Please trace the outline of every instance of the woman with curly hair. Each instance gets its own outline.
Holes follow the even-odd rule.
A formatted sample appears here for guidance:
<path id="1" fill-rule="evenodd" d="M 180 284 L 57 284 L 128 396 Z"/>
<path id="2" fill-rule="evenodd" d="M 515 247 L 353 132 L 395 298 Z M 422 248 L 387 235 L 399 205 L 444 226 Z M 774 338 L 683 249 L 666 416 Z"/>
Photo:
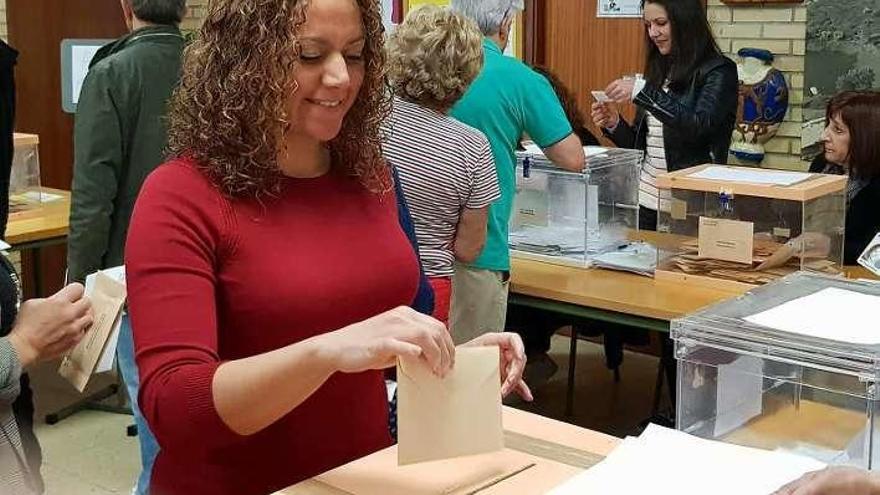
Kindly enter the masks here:
<path id="1" fill-rule="evenodd" d="M 482 66 L 482 35 L 475 23 L 466 17 L 447 8 L 427 5 L 410 12 L 388 41 L 389 75 L 394 94 L 393 111 L 384 126 L 387 138 L 382 148 L 390 163 L 398 170 L 413 218 L 423 266 L 435 294 L 434 317 L 447 325 L 448 321 L 454 261 L 473 262 L 485 243 L 489 205 L 501 196 L 490 146 L 483 133 L 448 116 L 448 110 L 459 100 Z"/>
<path id="2" fill-rule="evenodd" d="M 381 155 L 379 126 L 390 105 L 384 82 L 383 32 L 376 0 L 213 0 L 198 39 L 187 49 L 181 82 L 170 108 L 169 143 L 173 159 L 149 175 L 139 196 L 130 227 L 126 257 L 130 309 L 141 381 L 141 407 L 162 448 L 154 466 L 151 489 L 154 494 L 256 495 L 272 492 L 390 445 L 387 398 L 381 371 L 401 356 L 419 357 L 441 377 L 453 366 L 455 350 L 443 324 L 408 308 L 419 283 L 418 259 L 399 224 L 393 178 Z M 523 344 L 513 336 L 496 334 L 472 344 L 501 346 L 505 392 L 522 386 Z"/>

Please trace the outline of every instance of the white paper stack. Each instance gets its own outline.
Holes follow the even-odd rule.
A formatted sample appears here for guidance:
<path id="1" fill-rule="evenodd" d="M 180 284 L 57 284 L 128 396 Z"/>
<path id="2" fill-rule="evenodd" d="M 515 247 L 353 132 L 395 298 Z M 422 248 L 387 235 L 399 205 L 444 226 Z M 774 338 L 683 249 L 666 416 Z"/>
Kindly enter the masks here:
<path id="1" fill-rule="evenodd" d="M 121 324 L 121 319 L 116 322 L 114 326 L 96 367 L 94 373 L 102 373 L 107 372 L 113 369 Z M 125 284 L 125 268 L 123 265 L 102 270 L 102 272 L 118 282 Z M 88 297 L 93 293 L 97 272 L 87 275 L 84 286 L 84 295 Z"/>
<path id="2" fill-rule="evenodd" d="M 640 437 L 627 437 L 605 460 L 553 490 L 549 495 L 571 495 L 638 494 L 643 493 L 689 495 L 769 495 L 782 486 L 807 472 L 823 468 L 824 464 L 815 460 L 790 454 L 756 449 L 702 439 L 688 434 L 651 424 Z"/>

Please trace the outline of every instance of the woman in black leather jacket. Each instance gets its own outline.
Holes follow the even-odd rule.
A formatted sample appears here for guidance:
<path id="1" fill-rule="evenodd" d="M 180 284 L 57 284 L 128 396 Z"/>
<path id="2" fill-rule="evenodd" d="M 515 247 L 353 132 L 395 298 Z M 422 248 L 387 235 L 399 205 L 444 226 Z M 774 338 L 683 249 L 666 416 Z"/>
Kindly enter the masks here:
<path id="1" fill-rule="evenodd" d="M 621 117 L 613 102 L 597 102 L 592 107 L 592 120 L 617 146 L 647 150 L 646 164 L 643 168 L 640 191 L 640 228 L 656 229 L 657 192 L 653 178 L 664 169 L 673 171 L 705 163 L 726 163 L 731 136 L 736 117 L 738 93 L 738 76 L 735 64 L 722 54 L 711 32 L 701 0 L 643 0 L 647 58 L 645 64 L 645 79 L 617 79 L 605 89 L 606 95 L 616 103 L 634 102 L 638 107 L 635 121 L 631 124 Z"/>

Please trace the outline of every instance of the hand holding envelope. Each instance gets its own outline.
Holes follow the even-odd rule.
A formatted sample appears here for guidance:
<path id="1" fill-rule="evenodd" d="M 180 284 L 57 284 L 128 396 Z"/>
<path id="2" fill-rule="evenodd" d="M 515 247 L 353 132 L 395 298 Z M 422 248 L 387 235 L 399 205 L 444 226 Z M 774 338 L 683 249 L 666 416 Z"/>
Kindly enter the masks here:
<path id="1" fill-rule="evenodd" d="M 503 433 L 501 419 L 501 396 L 515 390 L 526 400 L 531 400 L 532 396 L 522 377 L 525 360 L 523 344 L 519 336 L 512 333 L 490 333 L 477 338 L 457 348 L 455 366 L 445 378 L 432 374 L 423 360 L 403 357 L 398 362 L 398 459 L 400 465 L 496 451 L 503 448 Z"/>
<path id="2" fill-rule="evenodd" d="M 496 451 L 503 449 L 501 386 L 499 366 L 500 352 L 498 346 L 458 348 L 455 367 L 444 379 L 432 373 L 422 360 L 404 357 L 399 360 L 397 369 L 398 389 L 398 463 L 402 465 Z"/>
<path id="3" fill-rule="evenodd" d="M 501 396 L 505 397 L 512 392 L 516 391 L 521 398 L 529 402 L 533 400 L 530 389 L 522 378 L 526 362 L 524 345 L 518 334 L 510 332 L 490 333 L 484 334 L 462 345 L 461 348 L 468 347 L 491 346 L 499 347 L 500 359 L 499 366 L 502 383 L 501 388 Z"/>

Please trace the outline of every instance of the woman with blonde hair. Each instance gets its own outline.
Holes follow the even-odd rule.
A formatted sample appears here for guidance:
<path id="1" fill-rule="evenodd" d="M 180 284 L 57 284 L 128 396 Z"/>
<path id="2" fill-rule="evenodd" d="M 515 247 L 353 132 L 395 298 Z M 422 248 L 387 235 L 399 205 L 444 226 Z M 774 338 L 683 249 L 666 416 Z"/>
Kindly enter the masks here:
<path id="1" fill-rule="evenodd" d="M 455 349 L 442 323 L 408 308 L 419 283 L 418 259 L 399 224 L 392 176 L 381 154 L 379 125 L 390 107 L 384 81 L 383 34 L 378 2 L 369 0 L 213 0 L 198 38 L 186 53 L 183 74 L 170 109 L 169 142 L 173 158 L 147 178 L 132 217 L 126 255 L 129 298 L 141 384 L 141 407 L 161 446 L 153 471 L 151 489 L 153 494 L 257 495 L 274 491 L 390 445 L 386 393 L 381 371 L 401 356 L 416 356 L 442 377 L 453 367 Z M 521 340 L 507 334 L 494 334 L 471 344 L 501 346 L 504 393 L 520 386 L 524 359 Z"/>
<path id="2" fill-rule="evenodd" d="M 389 75 L 394 94 L 393 111 L 384 126 L 387 137 L 383 145 L 385 156 L 398 171 L 413 219 L 423 266 L 435 294 L 434 317 L 448 325 L 454 260 L 470 264 L 478 256 L 485 242 L 489 205 L 501 196 L 490 146 L 483 133 L 450 117 L 448 113 L 478 74 L 483 62 L 482 35 L 474 22 L 449 8 L 427 5 L 410 12 L 388 41 Z"/>

